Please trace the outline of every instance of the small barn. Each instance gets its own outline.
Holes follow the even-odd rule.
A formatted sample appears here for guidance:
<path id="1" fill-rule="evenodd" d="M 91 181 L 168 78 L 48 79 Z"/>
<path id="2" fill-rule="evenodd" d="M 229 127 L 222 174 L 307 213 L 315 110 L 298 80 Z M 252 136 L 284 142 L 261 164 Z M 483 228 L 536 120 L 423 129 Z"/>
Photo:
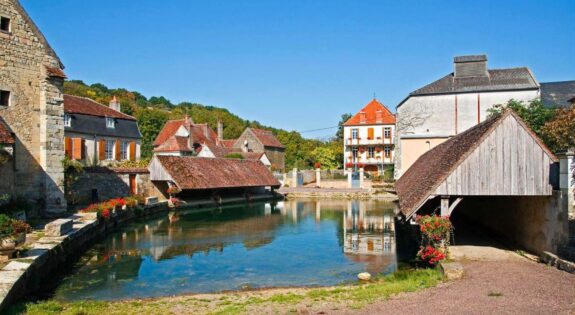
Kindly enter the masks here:
<path id="1" fill-rule="evenodd" d="M 528 126 L 513 112 L 509 110 L 502 114 L 491 118 L 435 147 L 420 157 L 396 183 L 396 187 L 400 204 L 400 216 L 408 220 L 419 214 L 433 213 L 465 217 L 474 226 L 499 234 L 512 242 L 535 252 L 546 250 L 556 251 L 567 239 L 567 199 L 563 192 L 557 190 L 558 160 Z"/>
<path id="2" fill-rule="evenodd" d="M 278 189 L 280 184 L 267 167 L 257 160 L 251 160 L 212 158 L 205 158 L 186 156 L 167 156 L 155 155 L 149 166 L 150 174 L 150 179 L 157 189 L 167 197 L 167 188 L 175 186 L 182 190 L 180 197 L 186 198 L 209 197 L 215 195 L 237 195 L 262 193 L 269 189 Z"/>

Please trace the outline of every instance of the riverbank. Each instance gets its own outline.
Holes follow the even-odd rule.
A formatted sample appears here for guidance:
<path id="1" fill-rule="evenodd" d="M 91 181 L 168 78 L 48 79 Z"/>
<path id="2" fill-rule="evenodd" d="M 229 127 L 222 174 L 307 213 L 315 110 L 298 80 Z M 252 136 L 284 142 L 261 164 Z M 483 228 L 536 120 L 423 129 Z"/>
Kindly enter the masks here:
<path id="1" fill-rule="evenodd" d="M 370 199 L 377 199 L 389 201 L 394 201 L 398 200 L 397 195 L 388 192 L 382 189 L 341 188 L 325 188 L 303 187 L 291 188 L 287 187 L 283 187 L 278 190 L 278 193 L 284 195 L 286 199 L 295 198 L 318 198 L 341 199 L 359 199 L 363 200 Z"/>
<path id="2" fill-rule="evenodd" d="M 379 278 L 367 284 L 359 285 L 349 285 L 325 288 L 294 288 L 233 292 L 218 294 L 206 294 L 159 298 L 118 301 L 112 302 L 98 302 L 94 301 L 86 302 L 64 303 L 53 301 L 23 304 L 14 307 L 10 310 L 10 314 L 97 314 L 182 314 L 186 313 L 201 314 L 268 314 L 305 313 L 312 309 L 319 309 L 328 312 L 343 310 L 358 310 L 371 303 L 389 298 L 400 293 L 413 292 L 434 286 L 442 282 L 442 273 L 437 269 L 420 269 L 422 270 L 402 271 Z"/>

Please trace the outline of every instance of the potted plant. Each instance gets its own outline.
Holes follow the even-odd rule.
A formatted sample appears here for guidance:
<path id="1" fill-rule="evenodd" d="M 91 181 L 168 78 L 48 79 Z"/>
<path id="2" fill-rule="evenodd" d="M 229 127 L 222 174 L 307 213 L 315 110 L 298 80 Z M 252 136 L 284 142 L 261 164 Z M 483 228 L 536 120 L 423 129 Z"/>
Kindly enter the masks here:
<path id="1" fill-rule="evenodd" d="M 24 243 L 26 239 L 26 233 L 30 232 L 31 228 L 27 223 L 21 220 L 14 219 L 4 214 L 0 214 L 0 250 L 4 251 L 9 250 L 14 250 L 18 246 Z"/>

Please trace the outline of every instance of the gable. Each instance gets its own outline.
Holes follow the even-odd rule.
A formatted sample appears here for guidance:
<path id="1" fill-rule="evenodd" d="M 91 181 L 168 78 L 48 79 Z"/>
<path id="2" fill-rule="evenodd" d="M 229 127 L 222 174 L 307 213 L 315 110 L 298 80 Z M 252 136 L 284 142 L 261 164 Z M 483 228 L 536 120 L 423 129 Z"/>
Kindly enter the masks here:
<path id="1" fill-rule="evenodd" d="M 344 126 L 368 125 L 391 124 L 395 124 L 396 118 L 394 114 L 384 105 L 375 99 L 374 99 L 369 103 L 357 113 L 345 122 Z"/>

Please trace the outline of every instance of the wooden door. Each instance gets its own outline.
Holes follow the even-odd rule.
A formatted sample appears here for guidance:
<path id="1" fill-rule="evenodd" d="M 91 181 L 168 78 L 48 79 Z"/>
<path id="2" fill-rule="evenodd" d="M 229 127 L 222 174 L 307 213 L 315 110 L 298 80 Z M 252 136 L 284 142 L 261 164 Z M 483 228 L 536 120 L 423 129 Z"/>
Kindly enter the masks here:
<path id="1" fill-rule="evenodd" d="M 136 178 L 136 174 L 130 174 L 129 177 L 130 194 L 133 195 L 137 194 L 137 187 Z"/>

